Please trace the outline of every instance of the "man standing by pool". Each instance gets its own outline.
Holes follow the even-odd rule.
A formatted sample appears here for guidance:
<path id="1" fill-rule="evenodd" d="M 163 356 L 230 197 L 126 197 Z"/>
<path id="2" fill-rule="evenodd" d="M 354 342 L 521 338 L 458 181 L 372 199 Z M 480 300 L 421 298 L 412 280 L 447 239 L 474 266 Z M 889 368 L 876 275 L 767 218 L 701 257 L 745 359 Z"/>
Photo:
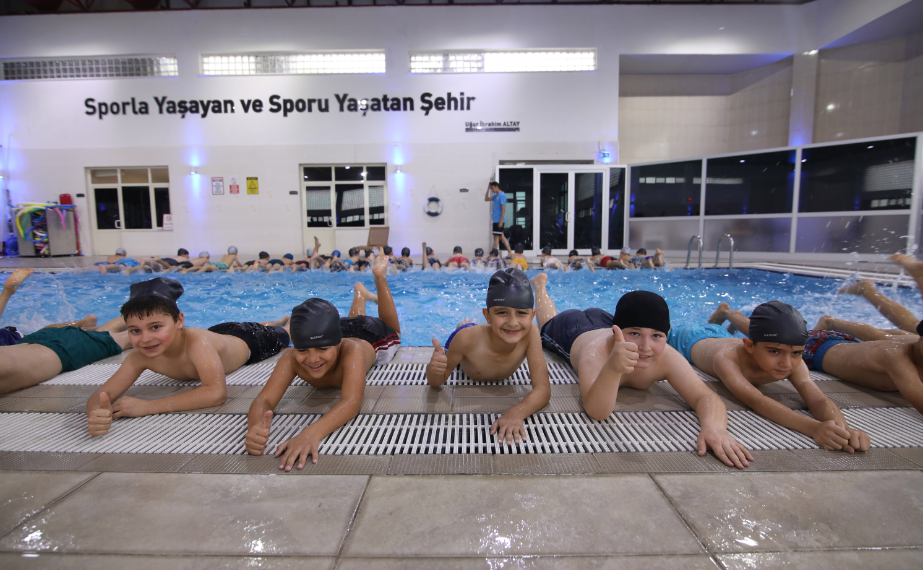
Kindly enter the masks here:
<path id="1" fill-rule="evenodd" d="M 504 233 L 503 229 L 507 199 L 506 194 L 502 191 L 498 182 L 493 181 L 489 183 L 487 191 L 485 195 L 485 201 L 493 201 L 492 214 L 492 220 L 493 248 L 498 249 L 501 239 L 508 253 L 513 251 Z"/>

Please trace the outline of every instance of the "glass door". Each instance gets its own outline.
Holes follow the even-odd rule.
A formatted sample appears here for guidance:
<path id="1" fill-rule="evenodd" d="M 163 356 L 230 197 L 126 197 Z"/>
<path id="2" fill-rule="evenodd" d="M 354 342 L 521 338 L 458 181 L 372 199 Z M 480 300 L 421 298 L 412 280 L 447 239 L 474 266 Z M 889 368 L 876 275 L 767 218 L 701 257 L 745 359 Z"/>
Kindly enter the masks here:
<path id="1" fill-rule="evenodd" d="M 566 172 L 539 172 L 539 236 L 536 250 L 540 251 L 544 248 L 550 246 L 553 254 L 566 254 L 569 250 L 573 241 L 573 229 L 572 220 L 573 204 L 570 179 L 571 175 Z"/>

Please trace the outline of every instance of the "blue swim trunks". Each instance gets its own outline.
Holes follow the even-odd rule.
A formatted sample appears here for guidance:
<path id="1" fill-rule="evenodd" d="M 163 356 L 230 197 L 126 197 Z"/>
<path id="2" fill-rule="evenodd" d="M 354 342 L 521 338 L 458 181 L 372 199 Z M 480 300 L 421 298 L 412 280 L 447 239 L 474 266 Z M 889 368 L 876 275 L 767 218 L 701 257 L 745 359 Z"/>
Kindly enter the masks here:
<path id="1" fill-rule="evenodd" d="M 824 373 L 823 366 L 823 360 L 828 350 L 837 344 L 846 343 L 858 343 L 860 341 L 849 335 L 838 331 L 829 330 L 819 331 L 811 330 L 809 334 L 802 357 L 809 369 Z"/>
<path id="2" fill-rule="evenodd" d="M 471 327 L 476 326 L 474 323 L 469 323 L 462 325 L 457 328 L 453 331 L 445 342 L 444 347 L 445 351 L 447 351 L 451 343 L 455 336 L 460 330 Z"/>
<path id="3" fill-rule="evenodd" d="M 726 329 L 716 324 L 707 324 L 703 325 L 683 325 L 673 326 L 669 332 L 667 338 L 667 344 L 675 349 L 692 365 L 691 351 L 694 345 L 699 341 L 711 338 L 735 338 Z"/>
<path id="4" fill-rule="evenodd" d="M 140 264 L 137 260 L 130 258 L 124 258 L 118 261 L 114 264 L 121 265 L 131 268 L 136 267 Z"/>

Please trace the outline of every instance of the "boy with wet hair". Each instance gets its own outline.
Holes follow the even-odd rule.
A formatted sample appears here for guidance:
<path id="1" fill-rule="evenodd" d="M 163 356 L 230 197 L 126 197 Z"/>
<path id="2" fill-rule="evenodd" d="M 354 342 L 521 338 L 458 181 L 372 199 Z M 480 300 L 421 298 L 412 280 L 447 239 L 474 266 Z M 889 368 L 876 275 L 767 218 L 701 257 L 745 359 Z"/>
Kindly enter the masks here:
<path id="1" fill-rule="evenodd" d="M 388 261 L 386 257 L 380 256 L 373 270 L 377 294 L 373 294 L 361 283 L 355 283 L 353 301 L 347 318 L 340 318 L 337 309 L 326 300 L 314 298 L 308 299 L 292 311 L 290 325 L 294 348 L 283 353 L 266 384 L 252 404 L 248 414 L 248 430 L 245 441 L 246 451 L 252 455 L 262 455 L 268 440 L 273 412 L 296 376 L 317 388 L 341 388 L 341 400 L 317 421 L 277 447 L 274 455 L 281 458 L 279 468 L 290 472 L 293 467 L 302 469 L 309 457 L 316 464 L 319 458 L 319 447 L 323 439 L 359 414 L 368 371 L 374 365 L 383 365 L 389 362 L 400 346 L 400 328 L 397 312 L 386 278 Z M 365 306 L 368 299 L 378 304 L 380 318 L 365 316 Z"/>
<path id="2" fill-rule="evenodd" d="M 546 289 L 547 274 L 541 273 L 532 279 L 536 294 L 536 317 L 544 346 L 567 360 L 577 371 L 583 405 L 587 414 L 593 419 L 601 421 L 609 417 L 615 409 L 619 387 L 623 386 L 646 391 L 656 382 L 666 380 L 696 413 L 702 427 L 696 442 L 698 455 L 703 456 L 710 447 L 717 458 L 729 466 L 745 468 L 753 459 L 749 452 L 727 432 L 727 411 L 721 399 L 707 387 L 689 363 L 675 350 L 667 344 L 667 335 L 671 328 L 669 309 L 664 299 L 655 293 L 644 291 L 633 291 L 622 296 L 617 303 L 614 316 L 598 308 L 558 312 Z"/>
<path id="3" fill-rule="evenodd" d="M 455 246 L 453 250 L 453 257 L 450 258 L 447 263 L 447 267 L 453 267 L 466 269 L 470 269 L 470 261 L 466 257 L 462 255 L 462 246 Z"/>
<path id="4" fill-rule="evenodd" d="M 749 319 L 738 313 L 732 317 L 726 304 L 721 304 L 705 325 L 688 325 L 673 327 L 666 341 L 684 356 L 689 362 L 708 374 L 719 378 L 742 403 L 767 419 L 812 438 L 819 445 L 828 450 L 841 450 L 851 453 L 869 450 L 869 436 L 860 430 L 851 428 L 838 408 L 814 383 L 802 358 L 810 339 L 804 318 L 793 306 L 778 301 L 771 301 L 757 306 Z M 804 415 L 762 394 L 756 387 L 787 378 L 810 409 L 813 418 Z M 750 338 L 735 338 L 720 325 L 727 318 Z"/>
<path id="5" fill-rule="evenodd" d="M 482 310 L 488 324 L 479 326 L 469 322 L 462 322 L 447 339 L 444 351 L 437 339 L 433 339 L 434 352 L 426 369 L 427 381 L 432 388 L 440 387 L 446 382 L 456 366 L 460 366 L 473 381 L 498 381 L 510 377 L 527 359 L 533 390 L 520 402 L 505 412 L 491 427 L 491 433 L 497 435 L 497 442 L 517 443 L 526 439 L 524 420 L 547 405 L 551 394 L 549 378 L 538 327 L 533 326 L 534 308 L 534 296 L 531 284 L 523 272 L 513 267 L 495 272 L 489 280 L 486 308 Z"/>
<path id="6" fill-rule="evenodd" d="M 272 323 L 231 322 L 219 324 L 206 330 L 184 326 L 184 317 L 175 302 L 184 292 L 182 285 L 173 279 L 160 277 L 130 285 L 130 299 L 120 309 L 128 328 L 128 335 L 135 348 L 125 359 L 114 375 L 89 397 L 86 406 L 89 435 L 102 435 L 108 432 L 114 418 L 143 416 L 168 412 L 198 409 L 224 404 L 226 397 L 226 375 L 246 364 L 259 362 L 277 354 L 289 344 L 289 334 L 284 326 L 288 318 Z M 189 391 L 156 400 L 144 400 L 123 395 L 146 369 L 177 380 L 200 381 L 201 385 Z"/>

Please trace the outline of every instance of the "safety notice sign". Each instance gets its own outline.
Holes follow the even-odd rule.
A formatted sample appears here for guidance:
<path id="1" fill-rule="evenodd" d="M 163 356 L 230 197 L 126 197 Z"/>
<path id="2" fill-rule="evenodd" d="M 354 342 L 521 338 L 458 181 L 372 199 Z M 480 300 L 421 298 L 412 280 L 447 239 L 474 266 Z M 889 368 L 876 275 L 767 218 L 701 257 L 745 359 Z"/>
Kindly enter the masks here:
<path id="1" fill-rule="evenodd" d="M 259 194 L 258 177 L 246 177 L 247 185 L 247 194 Z"/>
<path id="2" fill-rule="evenodd" d="M 238 179 L 235 177 L 231 177 L 229 181 L 229 194 L 239 194 L 240 189 L 239 188 Z"/>

